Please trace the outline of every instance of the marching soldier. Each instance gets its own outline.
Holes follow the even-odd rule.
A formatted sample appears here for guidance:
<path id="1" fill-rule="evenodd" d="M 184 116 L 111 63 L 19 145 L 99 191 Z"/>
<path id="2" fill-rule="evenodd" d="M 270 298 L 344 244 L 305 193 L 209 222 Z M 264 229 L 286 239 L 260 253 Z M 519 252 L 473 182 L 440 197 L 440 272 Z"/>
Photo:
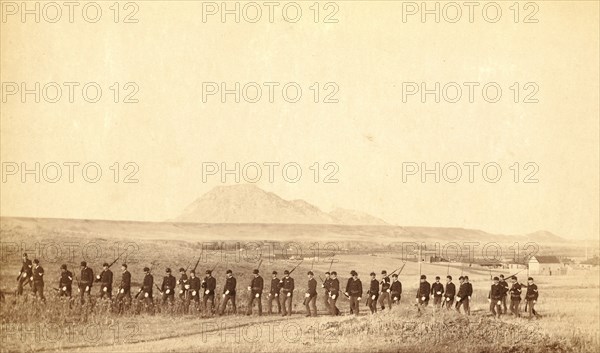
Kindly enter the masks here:
<path id="1" fill-rule="evenodd" d="M 339 316 L 341 314 L 339 309 L 337 308 L 336 303 L 339 296 L 340 286 L 339 280 L 337 278 L 337 272 L 332 270 L 331 274 L 331 278 L 329 284 L 329 291 L 328 295 L 329 297 L 330 311 L 331 315 L 335 316 Z"/>
<path id="2" fill-rule="evenodd" d="M 117 296 L 118 310 L 120 314 L 123 310 L 124 304 L 129 305 L 132 299 L 131 296 L 131 275 L 127 268 L 127 264 L 123 263 L 121 266 L 122 275 Z"/>
<path id="3" fill-rule="evenodd" d="M 112 300 L 112 290 L 113 274 L 109 267 L 108 263 L 103 263 L 103 270 L 100 274 L 96 276 L 96 281 L 101 283 L 99 298 L 102 299 L 105 295 Z"/>
<path id="4" fill-rule="evenodd" d="M 502 309 L 502 314 L 506 314 L 507 312 L 507 297 L 509 290 L 509 284 L 507 283 L 503 274 L 500 274 L 499 277 L 499 284 L 503 286 L 505 288 L 505 292 L 506 294 L 502 297 L 501 301 Z"/>
<path id="5" fill-rule="evenodd" d="M 392 275 L 392 280 L 390 288 L 390 295 L 393 303 L 398 304 L 400 304 L 399 303 L 401 299 L 402 289 L 402 285 L 400 281 L 399 282 L 397 273 Z"/>
<path id="6" fill-rule="evenodd" d="M 527 310 L 530 320 L 533 314 L 536 318 L 540 316 L 538 314 L 535 310 L 534 307 L 537 302 L 539 294 L 537 286 L 534 282 L 533 278 L 529 276 L 528 281 L 527 289 L 525 297 L 528 310 Z"/>
<path id="7" fill-rule="evenodd" d="M 360 280 L 356 271 L 352 270 L 350 273 L 352 277 L 348 279 L 347 286 L 346 285 L 345 295 L 349 298 L 350 302 L 350 313 L 355 315 L 359 315 L 359 302 L 362 298 L 363 291 L 362 284 Z"/>
<path id="8" fill-rule="evenodd" d="M 166 268 L 166 276 L 164 276 L 160 291 L 162 292 L 162 304 L 164 305 L 168 300 L 170 305 L 174 303 L 174 292 L 176 285 L 176 277 L 172 276 L 170 268 Z"/>
<path id="9" fill-rule="evenodd" d="M 490 304 L 490 311 L 494 317 L 500 318 L 502 311 L 502 306 L 501 308 L 502 301 L 502 297 L 506 297 L 505 288 L 503 285 L 499 283 L 499 278 L 494 276 L 490 291 L 488 295 L 488 300 Z"/>
<path id="10" fill-rule="evenodd" d="M 80 295 L 80 299 L 81 305 L 85 303 L 85 298 L 86 294 L 89 298 L 91 294 L 91 290 L 94 278 L 93 271 L 91 268 L 87 267 L 87 262 L 83 260 L 80 264 L 81 272 L 80 270 L 80 275 L 79 288 L 78 288 Z"/>
<path id="11" fill-rule="evenodd" d="M 294 279 L 288 275 L 291 273 L 287 270 L 285 270 L 283 279 L 281 281 L 282 286 L 281 290 L 283 298 L 283 312 L 282 316 L 287 316 L 285 315 L 291 316 L 292 312 L 292 306 L 294 286 Z"/>
<path id="12" fill-rule="evenodd" d="M 470 303 L 471 297 L 473 293 L 473 289 L 472 285 L 469 281 L 469 277 L 468 276 L 464 276 L 465 286 L 466 286 L 467 306 L 466 305 L 467 314 L 470 315 Z"/>
<path id="13" fill-rule="evenodd" d="M 204 289 L 203 302 L 203 317 L 210 313 L 211 316 L 214 313 L 215 305 L 216 278 L 212 277 L 212 270 L 206 270 L 204 279 L 201 284 L 201 288 Z M 234 295 L 232 301 L 235 311 L 235 278 L 233 278 L 233 290 Z M 210 301 L 210 310 L 207 306 L 208 301 Z M 232 273 L 229 269 L 228 274 Z"/>
<path id="14" fill-rule="evenodd" d="M 417 290 L 416 300 L 418 307 L 418 311 L 420 312 L 422 306 L 427 306 L 429 301 L 429 297 L 431 289 L 431 287 L 429 283 L 426 279 L 426 275 L 421 275 L 420 279 L 420 283 L 418 291 Z"/>
<path id="15" fill-rule="evenodd" d="M 454 298 L 456 294 L 456 289 L 455 285 L 452 281 L 452 276 L 448 275 L 447 277 L 447 281 L 444 296 L 444 306 L 445 304 L 447 310 L 450 310 L 452 307 L 454 302 Z"/>
<path id="16" fill-rule="evenodd" d="M 520 317 L 520 307 L 522 288 L 518 281 L 516 275 L 509 278 L 512 284 L 509 293 L 511 298 L 510 305 L 510 310 L 512 314 L 516 317 Z"/>
<path id="17" fill-rule="evenodd" d="M 153 287 L 154 285 L 153 276 L 150 272 L 150 268 L 146 267 L 145 266 L 143 270 L 145 274 L 140 292 L 142 292 L 144 300 L 147 306 L 152 306 L 153 304 Z"/>
<path id="18" fill-rule="evenodd" d="M 379 303 L 382 311 L 383 310 L 385 309 L 385 303 L 387 300 L 388 306 L 389 310 L 390 309 L 392 304 L 390 295 L 391 291 L 391 286 L 390 279 L 388 275 L 386 270 L 383 270 L 381 274 L 382 274 L 382 280 L 380 281 L 381 285 L 381 292 L 379 300 Z"/>
<path id="19" fill-rule="evenodd" d="M 31 287 L 32 268 L 33 266 L 31 260 L 28 259 L 27 253 L 23 253 L 22 258 L 22 265 L 17 280 L 18 282 L 17 295 L 23 295 L 23 288 L 28 282 Z"/>
<path id="20" fill-rule="evenodd" d="M 369 290 L 367 292 L 368 297 L 367 299 L 366 306 L 370 308 L 372 314 L 376 313 L 377 311 L 377 300 L 379 296 L 379 282 L 376 278 L 376 276 L 375 272 L 371 272 L 370 275 L 371 277 Z"/>
<path id="21" fill-rule="evenodd" d="M 330 293 L 329 295 L 330 290 L 329 288 L 331 283 L 330 272 L 325 272 L 325 278 L 322 283 L 321 286 L 324 290 L 323 301 L 323 303 L 329 312 L 330 305 L 330 301 L 329 303 L 330 297 Z"/>
<path id="22" fill-rule="evenodd" d="M 254 301 L 257 300 L 258 310 L 258 315 L 262 317 L 262 294 L 264 286 L 264 282 L 262 277 L 260 275 L 258 269 L 254 269 L 253 272 L 254 277 L 247 289 L 250 291 L 250 298 L 247 311 L 248 316 L 252 314 L 253 306 Z"/>
<path id="23" fill-rule="evenodd" d="M 433 298 L 433 302 L 434 308 L 438 308 L 440 307 L 442 303 L 442 299 L 444 291 L 444 286 L 440 282 L 440 278 L 441 277 L 437 276 L 435 277 L 435 281 L 431 286 L 431 295 Z"/>
<path id="24" fill-rule="evenodd" d="M 179 292 L 179 298 L 183 300 L 187 297 L 186 295 L 189 288 L 188 277 L 184 268 L 179 268 L 180 277 L 177 281 L 177 283 L 180 287 Z"/>
<path id="25" fill-rule="evenodd" d="M 228 303 L 231 299 L 233 311 L 233 315 L 237 313 L 236 302 L 235 303 L 236 295 L 236 286 L 237 282 L 235 277 L 233 277 L 232 270 L 226 270 L 226 280 L 225 285 L 223 291 L 223 301 L 219 315 L 223 315 Z"/>
<path id="26" fill-rule="evenodd" d="M 469 304 L 472 293 L 472 287 L 470 283 L 468 283 L 468 276 L 460 276 L 459 279 L 460 284 L 458 293 L 456 297 L 457 301 L 456 305 L 456 309 L 459 313 L 462 305 L 465 314 L 470 315 L 470 308 Z"/>
<path id="27" fill-rule="evenodd" d="M 279 296 L 281 287 L 280 279 L 277 276 L 277 271 L 273 271 L 272 273 L 272 277 L 269 296 L 268 305 L 268 314 L 271 315 L 272 313 L 272 302 L 276 300 L 278 312 L 276 313 L 281 314 L 281 304 Z"/>
<path id="28" fill-rule="evenodd" d="M 316 305 L 317 295 L 317 282 L 314 278 L 314 274 L 312 271 L 308 271 L 307 276 L 308 274 L 308 289 L 306 293 L 305 292 L 305 297 L 304 302 L 307 314 L 306 315 L 307 317 L 312 316 L 317 317 L 317 309 Z"/>
<path id="29" fill-rule="evenodd" d="M 200 310 L 199 299 L 200 299 L 201 281 L 199 277 L 196 277 L 195 270 L 191 270 L 190 273 L 189 286 L 190 296 L 190 300 L 194 300 L 197 310 Z M 214 300 L 214 293 L 213 295 L 213 302 Z"/>
<path id="30" fill-rule="evenodd" d="M 34 258 L 33 264 L 32 275 L 30 278 L 33 284 L 32 289 L 34 296 L 39 297 L 43 303 L 45 299 L 43 292 L 44 288 L 44 281 L 43 277 L 44 273 L 44 269 L 39 265 L 39 260 Z"/>
<path id="31" fill-rule="evenodd" d="M 61 265 L 61 276 L 59 280 L 59 286 L 60 288 L 59 293 L 59 297 L 66 297 L 71 298 L 72 292 L 72 284 L 73 276 L 71 272 L 67 270 L 67 266 L 68 265 L 65 264 Z"/>

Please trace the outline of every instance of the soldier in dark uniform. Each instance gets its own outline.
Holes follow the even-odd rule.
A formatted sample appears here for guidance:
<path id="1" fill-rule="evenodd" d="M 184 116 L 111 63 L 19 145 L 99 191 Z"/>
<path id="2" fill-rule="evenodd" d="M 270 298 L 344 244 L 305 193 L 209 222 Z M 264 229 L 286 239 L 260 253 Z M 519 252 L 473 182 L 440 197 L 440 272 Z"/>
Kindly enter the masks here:
<path id="1" fill-rule="evenodd" d="M 339 309 L 337 308 L 336 303 L 339 296 L 340 290 L 340 284 L 337 278 L 337 272 L 332 270 L 331 274 L 331 278 L 329 284 L 329 291 L 328 295 L 329 297 L 330 311 L 330 315 L 337 316 L 341 314 Z"/>
<path id="2" fill-rule="evenodd" d="M 171 269 L 167 267 L 166 272 L 166 276 L 163 277 L 163 281 L 161 285 L 162 298 L 162 302 L 163 306 L 168 300 L 170 305 L 174 303 L 174 297 L 175 293 L 174 293 L 176 285 L 176 279 L 171 273 Z"/>
<path id="3" fill-rule="evenodd" d="M 277 271 L 273 271 L 272 273 L 272 277 L 269 295 L 268 306 L 268 315 L 272 314 L 272 304 L 274 300 L 277 304 L 278 314 L 281 314 L 281 304 L 279 296 L 281 287 L 281 284 L 279 279 L 277 276 Z"/>
<path id="4" fill-rule="evenodd" d="M 350 313 L 355 315 L 359 315 L 359 302 L 362 298 L 363 290 L 362 283 L 358 277 L 358 273 L 353 270 L 350 273 L 352 277 L 348 279 L 347 286 L 346 285 L 345 295 L 349 297 L 350 305 Z"/>
<path id="5" fill-rule="evenodd" d="M 187 297 L 187 292 L 189 288 L 188 277 L 184 268 L 179 268 L 180 278 L 176 281 L 180 288 L 179 291 L 179 298 L 184 301 Z"/>
<path id="6" fill-rule="evenodd" d="M 505 291 L 506 295 L 501 299 L 502 310 L 502 314 L 506 314 L 507 312 L 507 297 L 509 290 L 509 285 L 506 281 L 503 274 L 500 274 L 499 277 L 499 284 L 503 286 L 506 290 Z"/>
<path id="7" fill-rule="evenodd" d="M 22 260 L 22 265 L 17 280 L 18 282 L 17 295 L 23 295 L 23 289 L 24 285 L 28 283 L 31 287 L 32 268 L 33 266 L 31 260 L 28 259 L 27 253 L 23 253 Z"/>
<path id="8" fill-rule="evenodd" d="M 321 286 L 324 290 L 323 301 L 323 303 L 329 312 L 330 305 L 330 301 L 329 303 L 330 298 L 329 294 L 330 288 L 329 290 L 331 280 L 330 277 L 330 272 L 325 272 L 325 278 L 322 283 Z"/>
<path id="9" fill-rule="evenodd" d="M 65 264 L 61 265 L 61 276 L 59 280 L 59 297 L 63 297 L 71 298 L 72 292 L 72 286 L 73 276 L 71 272 L 67 270 L 67 266 L 68 265 Z"/>
<path id="10" fill-rule="evenodd" d="M 212 270 L 206 270 L 205 277 L 201 283 L 201 287 L 204 291 L 203 292 L 203 317 L 209 314 L 211 315 L 214 313 L 215 305 L 216 278 L 212 276 Z M 234 295 L 232 301 L 235 309 L 235 278 L 233 278 L 234 285 L 233 287 L 234 291 Z M 210 308 L 207 307 L 207 302 L 210 301 Z M 228 272 L 231 273 L 231 271 Z"/>
<path id="11" fill-rule="evenodd" d="M 510 297 L 511 299 L 510 304 L 510 308 L 511 314 L 516 317 L 520 317 L 520 308 L 522 288 L 518 281 L 516 275 L 509 278 L 512 284 L 509 290 Z"/>
<path id="12" fill-rule="evenodd" d="M 458 293 L 456 297 L 457 301 L 456 305 L 456 309 L 459 313 L 462 305 L 464 310 L 465 314 L 470 315 L 470 300 L 472 293 L 472 287 L 470 283 L 468 283 L 468 276 L 460 276 L 459 279 L 460 284 Z"/>
<path id="13" fill-rule="evenodd" d="M 383 309 L 384 311 L 386 300 L 388 304 L 388 308 L 391 309 L 392 301 L 391 302 L 391 297 L 390 295 L 391 291 L 390 286 L 391 288 L 390 279 L 386 270 L 383 270 L 381 274 L 382 274 L 382 280 L 380 281 L 381 287 L 381 292 L 379 300 L 379 304 L 381 308 L 382 311 Z"/>
<path id="14" fill-rule="evenodd" d="M 141 290 L 142 294 L 142 297 L 145 302 L 147 306 L 151 307 L 153 304 L 153 287 L 154 285 L 153 276 L 150 272 L 150 270 L 148 267 L 144 267 L 143 271 L 144 271 L 145 275 L 143 281 Z"/>
<path id="15" fill-rule="evenodd" d="M 447 281 L 445 290 L 444 295 L 444 306 L 445 304 L 447 310 L 449 310 L 453 307 L 454 299 L 454 298 L 456 294 L 456 289 L 455 285 L 452 281 L 452 276 L 448 275 L 447 277 Z"/>
<path id="16" fill-rule="evenodd" d="M 87 262 L 83 260 L 80 264 L 81 271 L 80 272 L 80 277 L 79 286 L 78 290 L 80 294 L 80 300 L 81 304 L 85 304 L 85 295 L 89 298 L 91 294 L 91 290 L 94 278 L 93 271 L 91 268 L 87 267 Z"/>
<path id="17" fill-rule="evenodd" d="M 262 294 L 264 287 L 264 280 L 260 275 L 258 269 L 254 269 L 253 271 L 254 279 L 253 277 L 249 286 L 248 285 L 248 290 L 250 293 L 250 299 L 248 305 L 247 311 L 246 315 L 251 315 L 253 308 L 253 304 L 256 299 L 258 307 L 258 315 L 262 317 Z"/>
<path id="18" fill-rule="evenodd" d="M 121 313 L 124 307 L 124 304 L 128 306 L 131 302 L 132 298 L 131 297 L 131 275 L 127 268 L 127 264 L 123 263 L 121 267 L 122 274 L 118 292 L 117 297 L 118 312 Z"/>
<path id="19" fill-rule="evenodd" d="M 420 313 L 421 307 L 425 307 L 428 305 L 431 288 L 430 283 L 426 280 L 426 276 L 425 275 L 421 275 L 419 288 L 416 295 L 416 301 L 418 306 L 418 310 Z"/>
<path id="20" fill-rule="evenodd" d="M 45 302 L 45 298 L 43 293 L 44 289 L 44 281 L 43 277 L 44 273 L 44 269 L 39 265 L 39 260 L 35 258 L 33 262 L 32 275 L 30 278 L 33 284 L 32 289 L 33 295 L 40 298 L 42 302 Z"/>
<path id="21" fill-rule="evenodd" d="M 470 315 L 470 303 L 471 297 L 473 293 L 473 289 L 472 285 L 469 281 L 469 277 L 468 276 L 464 276 L 465 283 L 466 289 L 466 293 L 467 297 L 466 302 L 467 305 L 466 306 L 467 315 L 471 316 Z"/>
<path id="22" fill-rule="evenodd" d="M 390 287 L 390 295 L 393 303 L 398 304 L 400 303 L 402 292 L 402 285 L 400 281 L 398 279 L 398 275 L 393 273 L 392 277 L 392 281 Z"/>
<path id="23" fill-rule="evenodd" d="M 201 282 L 200 278 L 196 276 L 195 272 L 196 271 L 192 270 L 190 272 L 190 276 L 188 285 L 189 285 L 190 300 L 194 300 L 196 307 L 197 310 L 200 310 L 199 299 L 200 301 Z M 213 302 L 214 300 L 214 294 L 213 296 Z"/>
<path id="24" fill-rule="evenodd" d="M 233 315 L 237 313 L 236 302 L 235 303 L 236 295 L 236 287 L 237 281 L 233 275 L 231 270 L 226 270 L 226 281 L 223 290 L 223 301 L 219 315 L 223 315 L 228 303 L 231 299 L 233 311 Z"/>
<path id="25" fill-rule="evenodd" d="M 376 313 L 377 311 L 377 301 L 379 297 L 379 282 L 376 278 L 376 276 L 375 272 L 371 272 L 370 275 L 371 277 L 369 290 L 367 292 L 368 297 L 367 299 L 366 306 L 370 309 L 372 314 Z"/>
<path id="26" fill-rule="evenodd" d="M 96 281 L 101 283 L 99 298 L 102 299 L 105 295 L 112 300 L 112 290 L 113 274 L 109 267 L 108 263 L 103 263 L 103 270 L 100 274 L 96 276 Z"/>
<path id="27" fill-rule="evenodd" d="M 502 297 L 506 297 L 505 287 L 499 283 L 499 278 L 494 276 L 490 291 L 488 295 L 488 300 L 490 304 L 490 311 L 494 317 L 500 318 L 502 311 L 502 306 L 501 308 L 502 301 Z"/>
<path id="28" fill-rule="evenodd" d="M 292 306 L 294 286 L 294 279 L 288 275 L 291 273 L 287 270 L 285 270 L 283 279 L 281 281 L 281 287 L 282 285 L 281 291 L 283 298 L 283 310 L 282 317 L 287 315 L 291 316 L 292 312 Z"/>
<path id="29" fill-rule="evenodd" d="M 317 295 L 317 282 L 314 278 L 314 274 L 312 271 L 308 271 L 307 275 L 308 277 L 308 289 L 305 295 L 304 304 L 307 312 L 306 316 L 312 316 L 317 317 L 317 309 L 316 305 Z"/>
<path id="30" fill-rule="evenodd" d="M 534 307 L 537 302 L 539 294 L 537 285 L 535 284 L 533 278 L 529 276 L 528 281 L 527 289 L 525 297 L 528 310 L 527 310 L 530 320 L 533 314 L 536 318 L 540 315 L 535 311 Z"/>
<path id="31" fill-rule="evenodd" d="M 444 288 L 443 284 L 440 283 L 440 278 L 441 277 L 437 276 L 435 277 L 435 281 L 431 286 L 431 295 L 433 298 L 433 305 L 436 309 L 440 307 L 441 307 L 443 294 L 444 294 Z"/>

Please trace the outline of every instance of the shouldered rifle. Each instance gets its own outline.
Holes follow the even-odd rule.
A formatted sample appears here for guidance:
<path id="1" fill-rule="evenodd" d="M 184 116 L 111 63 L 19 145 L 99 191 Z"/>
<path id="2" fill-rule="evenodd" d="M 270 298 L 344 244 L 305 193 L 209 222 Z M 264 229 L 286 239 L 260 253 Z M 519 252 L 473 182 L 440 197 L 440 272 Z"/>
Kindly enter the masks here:
<path id="1" fill-rule="evenodd" d="M 123 252 L 118 255 L 116 259 L 111 262 L 108 266 L 108 268 L 109 268 L 116 263 L 121 256 L 127 252 L 127 247 Z"/>
<path id="2" fill-rule="evenodd" d="M 258 262 L 257 270 L 259 270 L 261 266 L 263 261 L 262 257 L 262 253 L 260 256 L 259 264 Z"/>
<path id="3" fill-rule="evenodd" d="M 303 263 L 304 260 L 302 260 L 289 272 L 290 276 L 298 266 Z"/>
<path id="4" fill-rule="evenodd" d="M 194 267 L 192 271 L 194 271 L 194 274 L 196 270 L 198 265 L 199 265 L 199 264 L 201 257 L 202 256 L 199 256 L 197 261 L 196 262 Z"/>

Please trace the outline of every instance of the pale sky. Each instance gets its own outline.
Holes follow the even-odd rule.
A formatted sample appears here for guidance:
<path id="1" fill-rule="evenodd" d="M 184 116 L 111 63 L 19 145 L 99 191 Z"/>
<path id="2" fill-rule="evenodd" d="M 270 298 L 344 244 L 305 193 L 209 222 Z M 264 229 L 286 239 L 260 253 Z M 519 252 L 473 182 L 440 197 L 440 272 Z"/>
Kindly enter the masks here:
<path id="1" fill-rule="evenodd" d="M 145 220 L 158 221 L 175 217 L 196 198 L 221 183 L 217 175 L 202 181 L 202 162 L 233 163 L 297 162 L 304 173 L 297 184 L 284 181 L 279 170 L 270 184 L 265 173 L 257 185 L 286 199 L 303 199 L 327 211 L 335 207 L 359 209 L 398 225 L 478 228 L 492 233 L 521 234 L 543 229 L 571 239 L 599 237 L 599 62 L 598 3 L 591 1 L 538 3 L 537 23 L 513 23 L 512 2 L 501 2 L 502 18 L 496 23 L 487 23 L 478 11 L 472 24 L 464 13 L 459 23 L 425 21 L 414 15 L 402 24 L 402 5 L 398 2 L 338 2 L 337 23 L 321 23 L 331 9 L 321 9 L 320 23 L 313 23 L 312 2 L 299 2 L 303 17 L 296 23 L 286 23 L 276 8 L 274 23 L 269 23 L 266 12 L 258 23 L 222 23 L 217 16 L 203 23 L 201 2 L 139 2 L 138 23 L 114 23 L 109 2 L 100 2 L 104 14 L 97 24 L 86 23 L 76 10 L 75 24 L 65 18 L 54 24 L 9 17 L 1 28 L 3 98 L 10 82 L 32 84 L 55 82 L 64 88 L 59 103 L 35 102 L 32 94 L 22 104 L 19 93 L 2 102 L 0 155 L 3 163 L 39 163 L 97 162 L 104 172 L 99 183 L 85 182 L 77 168 L 74 183 L 68 183 L 66 166 L 58 183 L 20 181 L 20 171 L 2 181 L 1 216 Z M 466 165 L 459 183 L 420 181 L 418 173 L 402 183 L 402 162 L 422 164 L 479 162 L 473 183 L 468 183 Z M 234 102 L 231 94 L 224 105 L 217 94 L 202 102 L 202 82 L 260 83 L 263 95 L 258 103 Z M 402 82 L 435 83 L 457 82 L 464 90 L 461 101 L 435 103 L 431 94 L 423 104 L 418 94 L 402 101 Z M 110 165 L 121 162 L 121 181 L 126 173 L 122 168 L 127 161 L 139 165 L 136 184 L 115 183 Z M 320 183 L 313 182 L 313 163 L 335 162 L 339 183 L 322 183 L 327 171 L 321 169 Z M 302 87 L 302 98 L 296 104 L 283 101 L 281 86 L 295 81 Z M 113 82 L 120 82 L 120 100 L 133 89 L 126 82 L 136 82 L 138 103 L 113 103 Z M 81 96 L 81 86 L 96 81 L 103 90 L 98 103 L 86 103 Z M 492 161 L 502 167 L 502 177 L 496 184 L 483 181 L 481 166 Z M 333 90 L 326 82 L 336 82 L 338 103 L 313 103 L 313 83 L 320 82 L 320 101 Z M 499 103 L 484 101 L 480 88 L 491 81 L 503 89 Z M 527 162 L 537 164 L 536 183 L 522 183 Z M 274 103 L 269 103 L 266 82 L 279 82 Z M 69 102 L 65 82 L 77 82 L 74 104 Z M 472 104 L 464 82 L 478 82 Z M 520 162 L 520 182 L 515 184 L 510 166 Z M 521 102 L 536 86 L 538 103 Z M 514 82 L 520 83 L 519 103 L 514 103 Z M 520 20 L 532 10 L 521 9 Z"/>

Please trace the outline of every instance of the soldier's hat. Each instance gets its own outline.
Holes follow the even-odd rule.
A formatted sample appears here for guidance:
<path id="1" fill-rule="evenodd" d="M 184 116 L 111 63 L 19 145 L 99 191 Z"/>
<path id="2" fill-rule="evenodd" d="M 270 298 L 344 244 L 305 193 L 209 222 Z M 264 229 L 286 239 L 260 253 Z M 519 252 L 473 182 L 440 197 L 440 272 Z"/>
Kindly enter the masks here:
<path id="1" fill-rule="evenodd" d="M 147 267 L 144 267 L 143 270 L 144 272 L 148 272 L 151 270 Z"/>
<path id="2" fill-rule="evenodd" d="M 513 275 L 508 278 L 516 281 L 517 280 L 517 276 Z"/>
<path id="3" fill-rule="evenodd" d="M 23 256 L 27 257 L 27 253 L 23 253 Z"/>
<path id="4" fill-rule="evenodd" d="M 331 274 L 332 275 L 333 275 L 337 276 L 337 272 L 336 271 L 332 271 Z"/>
<path id="5" fill-rule="evenodd" d="M 284 274 L 290 274 L 289 270 L 284 270 Z"/>
<path id="6" fill-rule="evenodd" d="M 191 274 L 195 274 L 195 270 L 191 270 L 190 273 Z"/>
<path id="7" fill-rule="evenodd" d="M 324 273 L 326 274 L 324 275 L 330 275 L 330 272 L 328 271 Z"/>
<path id="8" fill-rule="evenodd" d="M 211 270 L 207 270 L 206 269 L 205 274 L 209 274 L 209 275 L 213 272 Z"/>
<path id="9" fill-rule="evenodd" d="M 528 277 L 528 282 L 529 280 L 533 281 L 533 278 L 532 277 Z"/>
<path id="10" fill-rule="evenodd" d="M 307 275 L 314 275 L 313 271 L 309 271 L 308 270 Z"/>
<path id="11" fill-rule="evenodd" d="M 104 262 L 106 263 L 103 263 L 103 267 L 108 267 L 109 266 L 108 263 Z"/>
<path id="12" fill-rule="evenodd" d="M 464 278 L 465 280 L 469 280 L 469 277 L 465 275 Z"/>
<path id="13" fill-rule="evenodd" d="M 499 275 L 500 278 L 504 278 L 504 275 L 502 274 Z"/>
<path id="14" fill-rule="evenodd" d="M 436 276 L 435 279 L 438 280 L 440 279 L 440 276 Z"/>
<path id="15" fill-rule="evenodd" d="M 233 273 L 232 270 L 228 269 L 226 272 L 226 274 L 232 274 Z"/>
<path id="16" fill-rule="evenodd" d="M 185 272 L 185 269 L 181 267 L 180 269 L 179 267 L 179 272 Z"/>
<path id="17" fill-rule="evenodd" d="M 452 276 L 451 275 L 447 275 L 447 277 L 445 278 L 452 280 Z"/>
<path id="18" fill-rule="evenodd" d="M 459 279 L 459 280 L 463 280 L 464 278 L 464 276 L 460 276 Z"/>
<path id="19" fill-rule="evenodd" d="M 125 268 L 127 268 L 127 264 L 125 263 L 124 262 L 121 266 Z"/>
<path id="20" fill-rule="evenodd" d="M 166 272 L 169 273 L 171 273 L 171 269 L 170 268 L 166 268 Z"/>
<path id="21" fill-rule="evenodd" d="M 494 281 L 498 281 L 499 279 L 500 278 L 496 276 L 494 277 L 493 278 Z"/>
<path id="22" fill-rule="evenodd" d="M 371 272 L 370 275 L 371 276 L 376 276 L 376 273 L 375 272 Z"/>
<path id="23" fill-rule="evenodd" d="M 86 261 L 81 261 L 80 266 L 82 266 L 86 267 L 87 265 Z"/>
<path id="24" fill-rule="evenodd" d="M 253 272 L 253 274 L 259 274 L 259 270 L 258 269 L 254 269 Z"/>
<path id="25" fill-rule="evenodd" d="M 33 262 L 37 264 L 39 264 L 39 260 L 38 259 L 34 259 Z"/>
<path id="26" fill-rule="evenodd" d="M 351 270 L 350 275 L 353 276 L 357 276 L 358 274 L 355 270 Z"/>
<path id="27" fill-rule="evenodd" d="M 420 279 L 426 279 L 426 275 L 422 275 L 421 274 Z"/>
<path id="28" fill-rule="evenodd" d="M 62 264 L 61 267 L 61 269 L 65 269 L 66 270 L 67 269 L 67 265 L 66 264 Z"/>
<path id="29" fill-rule="evenodd" d="M 278 274 L 277 271 L 272 271 L 272 274 L 277 275 Z"/>
<path id="30" fill-rule="evenodd" d="M 397 278 L 398 276 L 398 274 L 394 274 L 396 273 L 392 274 L 393 279 L 394 278 Z"/>
<path id="31" fill-rule="evenodd" d="M 387 271 L 386 270 L 382 270 L 381 274 L 387 274 Z"/>

